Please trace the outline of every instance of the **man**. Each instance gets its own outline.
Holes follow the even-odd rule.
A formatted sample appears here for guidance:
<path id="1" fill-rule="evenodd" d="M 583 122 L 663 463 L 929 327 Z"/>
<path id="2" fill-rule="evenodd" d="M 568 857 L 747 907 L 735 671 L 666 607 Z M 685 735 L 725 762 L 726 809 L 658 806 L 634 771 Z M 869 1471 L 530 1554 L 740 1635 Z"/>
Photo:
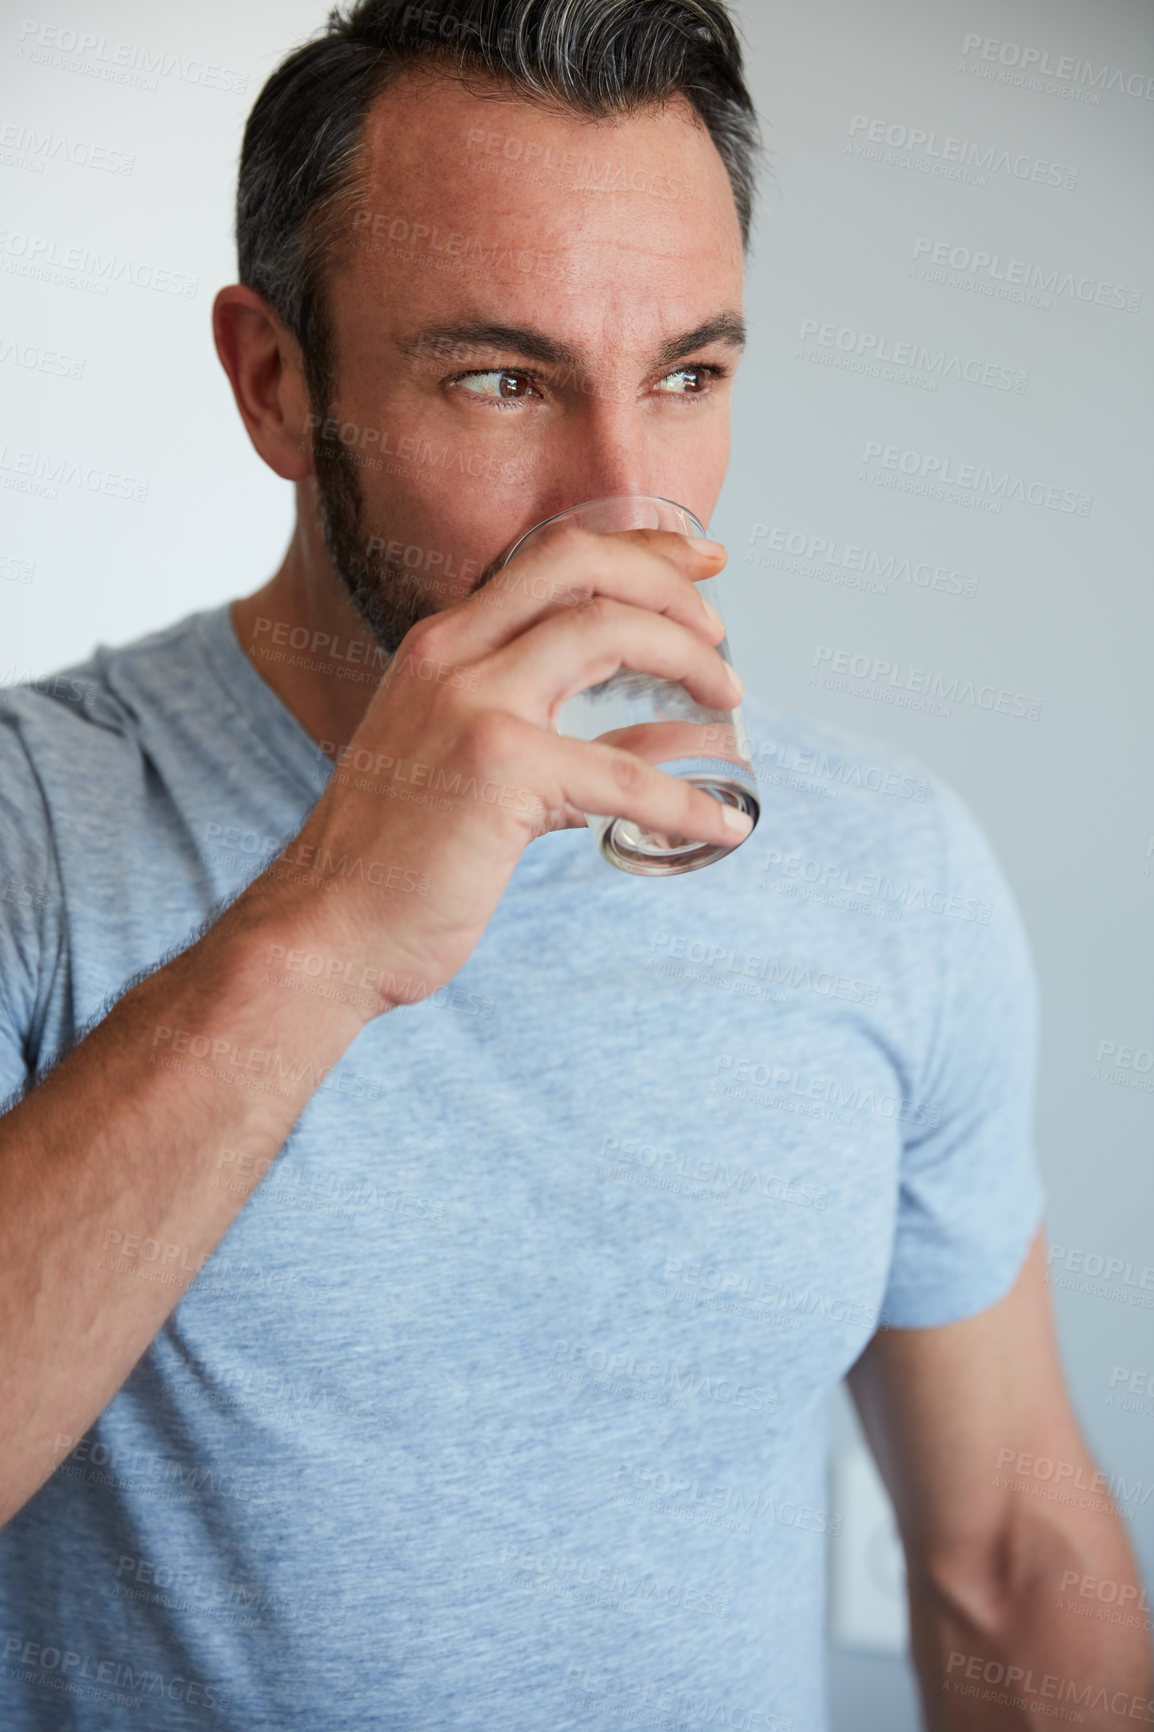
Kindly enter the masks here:
<path id="1" fill-rule="evenodd" d="M 554 733 L 562 700 L 625 665 L 679 680 L 717 708 L 738 701 L 695 586 L 725 554 L 672 534 L 568 535 L 502 570 L 499 556 L 525 528 L 584 498 L 659 491 L 709 519 L 725 470 L 755 129 L 733 28 L 717 0 L 479 0 L 418 7 L 366 0 L 276 71 L 249 118 L 237 201 L 241 283 L 217 297 L 216 344 L 257 453 L 296 489 L 298 522 L 281 570 L 258 592 L 6 697 L 0 775 L 6 896 L 0 923 L 0 1218 L 4 1328 L 3 1726 L 545 1729 L 654 1724 L 820 1729 L 825 1508 L 822 1410 L 846 1371 L 896 1504 L 909 1566 L 915 1654 L 932 1727 L 1032 1726 L 1035 1708 L 1103 1728 L 1143 1718 L 1151 1690 L 1142 1635 L 1061 1609 L 1070 1581 L 1137 1582 L 1133 1557 L 1064 1395 L 1040 1263 L 1040 1190 L 1028 1146 L 1033 1002 L 1021 928 L 989 850 L 956 797 L 884 748 L 746 705 L 759 763 L 839 764 L 837 784 L 769 774 L 759 829 L 708 871 L 657 882 L 613 872 L 594 850 L 581 813 L 605 811 L 709 841 L 738 840 L 720 804 L 616 748 Z M 1029 1464 L 1046 1459 L 1064 1491 L 1043 1502 Z"/>

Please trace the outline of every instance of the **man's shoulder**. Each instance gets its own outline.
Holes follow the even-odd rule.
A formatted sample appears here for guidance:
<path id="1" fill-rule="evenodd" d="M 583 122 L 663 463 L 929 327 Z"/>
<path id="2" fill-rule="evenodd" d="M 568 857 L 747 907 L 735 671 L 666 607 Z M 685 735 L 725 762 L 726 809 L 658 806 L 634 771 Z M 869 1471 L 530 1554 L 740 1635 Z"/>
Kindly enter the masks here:
<path id="1" fill-rule="evenodd" d="M 164 764 L 169 779 L 178 765 L 195 774 L 193 741 L 201 752 L 208 731 L 207 717 L 227 702 L 200 640 L 200 624 L 212 614 L 207 609 L 119 646 L 98 646 L 88 657 L 0 691 L 0 808 L 4 833 L 0 870 L 18 853 L 28 869 L 53 853 L 53 837 L 69 836 L 79 851 L 123 843 L 127 832 L 139 824 L 148 798 L 150 765 Z"/>
<path id="2" fill-rule="evenodd" d="M 952 794 L 945 783 L 920 757 L 893 743 L 816 717 L 774 709 L 759 699 L 746 697 L 743 710 L 755 775 L 765 797 L 777 806 L 791 809 L 800 828 L 810 824 L 815 832 L 830 833 L 847 829 L 877 838 L 937 827 L 940 804 Z"/>
<path id="3" fill-rule="evenodd" d="M 25 735 L 46 742 L 56 738 L 70 747 L 101 734 L 128 741 L 142 715 L 149 709 L 173 710 L 203 690 L 206 673 L 200 630 L 220 610 L 203 610 L 117 646 L 98 645 L 87 657 L 0 691 L 0 717 Z"/>
<path id="4" fill-rule="evenodd" d="M 956 926 L 1008 932 L 1015 920 L 1013 898 L 989 838 L 967 800 L 918 756 L 893 743 L 819 719 L 775 710 L 748 698 L 743 706 L 762 802 L 759 830 L 768 865 L 767 880 L 823 903 L 887 915 L 916 934 L 927 920 L 931 929 Z"/>

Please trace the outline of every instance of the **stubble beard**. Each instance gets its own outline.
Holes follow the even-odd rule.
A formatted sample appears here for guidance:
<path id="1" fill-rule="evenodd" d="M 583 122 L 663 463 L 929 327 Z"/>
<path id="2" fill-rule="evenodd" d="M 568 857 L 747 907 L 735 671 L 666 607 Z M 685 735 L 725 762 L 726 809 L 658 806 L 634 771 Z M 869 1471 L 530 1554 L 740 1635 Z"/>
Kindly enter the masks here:
<path id="1" fill-rule="evenodd" d="M 329 557 L 356 610 L 377 644 L 391 658 L 411 627 L 438 609 L 438 597 L 430 596 L 414 575 L 385 555 L 386 537 L 373 534 L 365 523 L 364 500 L 355 458 L 339 440 L 314 440 L 313 454 L 318 516 Z"/>
<path id="2" fill-rule="evenodd" d="M 356 457 L 338 440 L 313 439 L 313 453 L 317 510 L 325 544 L 334 567 L 360 617 L 383 652 L 391 658 L 414 625 L 462 597 L 460 589 L 430 576 L 422 577 L 387 557 L 388 537 L 368 526 Z M 474 580 L 466 594 L 492 579 L 497 567 L 492 563 Z M 336 415 L 332 406 L 317 420 L 320 427 Z"/>

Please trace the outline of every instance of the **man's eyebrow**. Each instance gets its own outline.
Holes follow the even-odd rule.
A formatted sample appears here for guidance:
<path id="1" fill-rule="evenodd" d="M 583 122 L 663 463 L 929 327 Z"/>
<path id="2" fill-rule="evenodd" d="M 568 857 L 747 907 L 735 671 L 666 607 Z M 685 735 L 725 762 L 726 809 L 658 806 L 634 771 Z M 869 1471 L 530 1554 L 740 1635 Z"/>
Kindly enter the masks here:
<path id="1" fill-rule="evenodd" d="M 514 327 L 486 321 L 470 321 L 462 323 L 438 325 L 422 330 L 416 336 L 400 341 L 400 351 L 406 358 L 415 359 L 433 355 L 446 360 L 464 359 L 472 350 L 491 350 L 513 354 L 555 365 L 580 366 L 580 359 L 570 347 L 533 327 Z M 745 344 L 745 327 L 740 314 L 726 310 L 696 327 L 663 343 L 656 357 L 656 365 L 669 365 L 698 349 L 719 342 L 738 349 Z"/>
<path id="2" fill-rule="evenodd" d="M 734 312 L 726 311 L 663 345 L 657 357 L 658 365 L 669 365 L 694 351 L 716 343 L 721 343 L 737 349 L 743 348 L 746 340 L 745 326 L 741 316 Z"/>
<path id="3" fill-rule="evenodd" d="M 447 360 L 463 359 L 471 350 L 493 350 L 512 353 L 551 364 L 578 365 L 577 356 L 566 346 L 533 327 L 514 327 L 486 321 L 471 321 L 463 323 L 439 325 L 422 330 L 415 337 L 400 341 L 401 355 L 415 359 L 432 355 Z"/>

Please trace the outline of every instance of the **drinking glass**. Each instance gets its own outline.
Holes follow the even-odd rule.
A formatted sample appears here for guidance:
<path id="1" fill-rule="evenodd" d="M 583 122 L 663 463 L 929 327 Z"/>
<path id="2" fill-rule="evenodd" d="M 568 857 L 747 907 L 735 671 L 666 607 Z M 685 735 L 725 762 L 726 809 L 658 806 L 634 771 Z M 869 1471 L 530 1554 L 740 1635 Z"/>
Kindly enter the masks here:
<path id="1" fill-rule="evenodd" d="M 699 705 L 681 684 L 622 666 L 614 675 L 565 701 L 555 723 L 560 734 L 585 740 L 598 740 L 629 750 L 665 772 L 694 784 L 721 802 L 749 814 L 756 827 L 760 807 L 749 744 L 739 708 L 715 709 Z M 603 858 L 622 871 L 645 876 L 668 876 L 700 869 L 730 854 L 746 837 L 732 842 L 706 842 L 644 827 L 615 814 L 585 814 Z M 701 538 L 706 531 L 691 511 L 673 501 L 657 495 L 619 495 L 581 503 L 542 521 L 519 538 L 501 561 L 502 567 L 544 541 L 555 527 L 566 522 L 601 535 L 642 528 L 663 529 Z M 695 583 L 698 592 L 720 614 L 714 577 Z M 732 665 L 726 637 L 715 647 L 727 665 Z"/>

